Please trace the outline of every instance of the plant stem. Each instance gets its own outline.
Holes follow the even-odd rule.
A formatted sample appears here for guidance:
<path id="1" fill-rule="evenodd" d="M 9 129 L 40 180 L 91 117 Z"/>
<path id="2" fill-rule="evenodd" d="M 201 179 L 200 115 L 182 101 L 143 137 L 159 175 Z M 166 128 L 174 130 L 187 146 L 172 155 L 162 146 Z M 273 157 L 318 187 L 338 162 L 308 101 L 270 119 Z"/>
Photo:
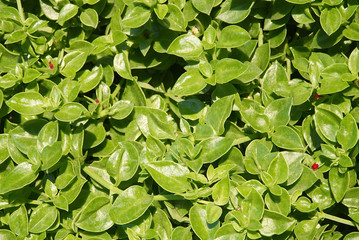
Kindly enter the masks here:
<path id="1" fill-rule="evenodd" d="M 22 22 L 25 23 L 25 18 L 24 11 L 22 5 L 21 0 L 17 0 L 17 6 L 20 17 Z"/>
<path id="2" fill-rule="evenodd" d="M 156 195 L 155 197 L 154 195 L 154 200 L 158 201 L 162 201 L 177 200 L 185 200 L 185 198 L 181 196 L 175 195 Z"/>
<path id="3" fill-rule="evenodd" d="M 114 186 L 106 181 L 97 174 L 87 166 L 86 165 L 83 169 L 84 172 L 93 179 L 111 192 L 118 194 L 122 193 L 122 190 Z"/>
<path id="4" fill-rule="evenodd" d="M 320 218 L 325 218 L 330 220 L 335 221 L 339 223 L 345 224 L 350 226 L 354 226 L 355 228 L 355 224 L 352 221 L 338 217 L 337 217 L 333 215 L 327 214 L 323 212 L 320 212 L 319 215 Z"/>

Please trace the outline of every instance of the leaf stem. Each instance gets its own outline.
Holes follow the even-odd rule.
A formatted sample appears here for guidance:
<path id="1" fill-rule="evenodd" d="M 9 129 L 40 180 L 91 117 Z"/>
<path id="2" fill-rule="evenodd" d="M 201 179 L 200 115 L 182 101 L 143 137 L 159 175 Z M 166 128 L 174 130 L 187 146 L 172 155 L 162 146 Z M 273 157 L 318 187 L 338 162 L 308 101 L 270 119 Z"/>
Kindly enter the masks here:
<path id="1" fill-rule="evenodd" d="M 181 196 L 175 195 L 156 195 L 155 197 L 154 195 L 154 200 L 158 201 L 162 201 L 177 200 L 185 200 L 185 198 Z"/>
<path id="2" fill-rule="evenodd" d="M 319 215 L 320 218 L 324 218 L 340 223 L 355 227 L 355 226 L 354 222 L 349 220 L 334 216 L 335 215 L 331 215 L 323 212 L 320 212 Z"/>
<path id="3" fill-rule="evenodd" d="M 110 191 L 110 192 L 118 194 L 122 193 L 122 190 L 109 183 L 102 178 L 87 166 L 86 165 L 83 169 L 84 172 L 98 183 Z"/>
<path id="4" fill-rule="evenodd" d="M 17 6 L 21 20 L 24 24 L 25 22 L 25 18 L 24 11 L 22 5 L 21 0 L 17 0 Z"/>

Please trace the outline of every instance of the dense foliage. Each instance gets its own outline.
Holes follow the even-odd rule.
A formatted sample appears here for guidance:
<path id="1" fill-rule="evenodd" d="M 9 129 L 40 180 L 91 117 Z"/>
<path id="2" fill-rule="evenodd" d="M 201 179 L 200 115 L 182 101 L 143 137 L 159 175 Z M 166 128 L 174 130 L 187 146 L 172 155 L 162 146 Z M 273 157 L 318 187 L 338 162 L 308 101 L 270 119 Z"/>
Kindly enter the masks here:
<path id="1" fill-rule="evenodd" d="M 171 240 L 288 239 L 358 239 L 359 215 L 358 156 L 359 88 L 359 35 L 358 0 L 84 0 L 0 0 L 0 240 L 146 239 Z"/>

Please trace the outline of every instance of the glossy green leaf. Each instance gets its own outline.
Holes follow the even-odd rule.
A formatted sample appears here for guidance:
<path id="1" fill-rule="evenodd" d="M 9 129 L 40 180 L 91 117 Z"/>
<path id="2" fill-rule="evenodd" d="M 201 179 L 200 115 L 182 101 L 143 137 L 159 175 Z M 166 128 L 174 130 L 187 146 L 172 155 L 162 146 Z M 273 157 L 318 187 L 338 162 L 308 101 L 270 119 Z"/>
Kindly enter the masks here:
<path id="1" fill-rule="evenodd" d="M 145 24 L 149 19 L 151 14 L 150 10 L 144 7 L 140 6 L 136 6 L 131 8 L 130 8 L 127 10 L 125 15 L 123 19 L 122 20 L 122 24 L 127 27 L 132 28 L 136 28 L 141 26 Z"/>
<path id="2" fill-rule="evenodd" d="M 261 220 L 262 228 L 258 231 L 264 236 L 270 236 L 277 235 L 281 234 L 290 228 L 295 224 L 295 220 L 292 219 L 284 216 L 284 215 L 274 212 L 268 210 L 264 210 L 264 213 L 262 221 Z"/>
<path id="3" fill-rule="evenodd" d="M 278 127 L 274 134 L 272 139 L 273 143 L 279 147 L 286 149 L 293 150 L 301 150 L 304 148 L 304 144 L 302 139 L 298 133 L 293 129 L 291 127 L 285 126 L 282 126 Z"/>
<path id="4" fill-rule="evenodd" d="M 175 39 L 173 41 L 168 48 L 167 51 L 170 54 L 185 58 L 193 58 L 197 57 L 203 52 L 202 45 L 201 41 L 196 36 L 189 34 L 183 34 L 185 35 L 181 35 Z"/>
<path id="5" fill-rule="evenodd" d="M 1 239 L 6 240 L 15 240 L 17 239 L 15 234 L 14 233 L 10 231 L 5 229 L 1 229 L 0 231 L 0 235 Z"/>
<path id="6" fill-rule="evenodd" d="M 332 168 L 329 172 L 329 178 L 330 188 L 336 202 L 340 202 L 343 198 L 348 188 L 349 177 L 348 172 L 342 173 L 340 172 L 338 168 Z"/>
<path id="7" fill-rule="evenodd" d="M 202 141 L 198 144 L 201 149 L 201 151 L 198 157 L 198 160 L 202 161 L 204 163 L 211 163 L 215 161 L 221 157 L 228 152 L 231 148 L 233 143 L 233 139 L 224 137 L 213 137 Z"/>
<path id="8" fill-rule="evenodd" d="M 23 162 L 7 173 L 5 178 L 1 181 L 0 182 L 0 194 L 2 194 L 15 190 L 20 189 L 27 185 L 31 183 L 37 178 L 38 174 L 33 170 L 33 166 L 29 163 L 25 162 Z"/>
<path id="9" fill-rule="evenodd" d="M 323 29 L 327 34 L 329 36 L 333 33 L 337 31 L 339 29 L 341 22 L 341 15 L 338 9 L 336 8 L 326 8 L 321 12 L 320 17 L 320 22 Z"/>
<path id="10" fill-rule="evenodd" d="M 129 223 L 137 219 L 142 216 L 152 203 L 153 199 L 153 196 L 147 194 L 146 190 L 142 187 L 138 186 L 131 186 L 124 191 L 118 195 L 109 212 L 110 218 L 114 223 L 123 225 L 124 224 Z"/>
<path id="11" fill-rule="evenodd" d="M 61 107 L 59 111 L 54 114 L 56 115 L 54 115 L 57 120 L 65 122 L 71 122 L 77 120 L 82 114 L 85 110 L 85 109 L 82 105 L 78 103 L 73 102 L 71 103 L 67 103 Z"/>
<path id="12" fill-rule="evenodd" d="M 248 32 L 244 29 L 238 26 L 234 25 L 230 25 L 230 26 L 225 27 L 221 32 L 217 45 L 218 48 L 232 48 L 239 47 L 243 45 L 248 42 L 251 38 Z"/>
<path id="13" fill-rule="evenodd" d="M 56 220 L 57 216 L 57 212 L 56 207 L 48 205 L 49 204 L 41 204 L 31 213 L 29 221 L 29 232 L 34 233 L 41 233 L 49 229 Z"/>
<path id="14" fill-rule="evenodd" d="M 83 24 L 90 27 L 95 28 L 97 27 L 98 23 L 98 16 L 97 12 L 93 9 L 89 9 L 91 8 L 87 9 L 80 14 L 80 19 Z"/>
<path id="15" fill-rule="evenodd" d="M 234 79 L 239 77 L 246 69 L 246 66 L 241 63 L 240 61 L 233 59 L 227 58 L 225 58 L 218 61 L 215 66 L 215 77 L 216 83 L 223 84 L 228 82 Z"/>
<path id="16" fill-rule="evenodd" d="M 340 127 L 337 134 L 337 139 L 342 148 L 347 151 L 355 146 L 358 138 L 358 129 L 357 124 L 355 120 L 351 114 L 347 114 L 343 119 L 341 122 Z"/>
<path id="17" fill-rule="evenodd" d="M 125 142 L 120 145 L 120 148 L 113 153 L 111 155 L 108 160 L 106 164 L 106 168 L 107 172 L 119 182 L 124 181 L 131 179 L 136 172 L 139 164 L 138 155 L 137 151 L 133 145 Z"/>
<path id="18" fill-rule="evenodd" d="M 214 239 L 214 235 L 217 230 L 218 230 L 220 225 L 218 221 L 214 223 L 210 224 L 207 221 L 207 217 L 206 206 L 196 204 L 190 209 L 189 216 L 191 225 L 193 230 L 198 237 L 203 240 Z"/>
<path id="19" fill-rule="evenodd" d="M 127 52 L 117 53 L 116 55 L 113 63 L 115 71 L 122 77 L 126 79 L 130 79 L 131 80 L 133 78 L 131 72 L 130 65 Z"/>
<path id="20" fill-rule="evenodd" d="M 221 98 L 214 103 L 212 105 L 207 112 L 206 117 L 205 115 L 205 120 L 215 131 L 218 135 L 221 135 L 224 131 L 224 124 L 226 120 L 229 116 L 232 110 L 233 100 L 234 102 L 234 97 L 232 96 L 229 96 Z"/>
<path id="21" fill-rule="evenodd" d="M 171 240 L 192 240 L 192 235 L 190 229 L 191 228 L 185 228 L 180 226 L 178 227 L 177 227 L 173 230 L 171 238 L 173 239 Z"/>
<path id="22" fill-rule="evenodd" d="M 27 236 L 28 234 L 28 218 L 27 211 L 24 205 L 21 205 L 16 211 L 12 212 L 12 213 L 9 218 L 9 226 L 12 232 L 13 232 L 17 235 L 23 236 Z"/>
<path id="23" fill-rule="evenodd" d="M 107 230 L 113 225 L 113 221 L 110 219 L 109 212 L 111 208 L 111 204 L 108 198 L 104 197 L 99 197 L 92 199 L 82 211 L 80 216 L 75 225 L 84 230 L 91 232 L 102 232 Z"/>
<path id="24" fill-rule="evenodd" d="M 268 117 L 272 126 L 274 127 L 274 129 L 278 128 L 278 127 L 287 125 L 289 123 L 290 117 L 291 103 L 291 99 L 289 98 L 282 98 L 284 99 L 279 99 L 275 100 L 269 104 L 266 108 L 264 112 Z"/>
<path id="25" fill-rule="evenodd" d="M 181 193 L 191 188 L 186 176 L 190 172 L 187 168 L 180 165 L 174 162 L 166 161 L 158 161 L 156 162 L 148 163 L 145 167 L 152 177 L 161 187 L 167 191 L 174 193 Z"/>
<path id="26" fill-rule="evenodd" d="M 192 95 L 197 93 L 204 89 L 207 85 L 206 81 L 205 80 L 201 74 L 196 70 L 193 70 L 186 72 L 180 76 L 175 84 L 172 89 L 172 93 L 176 95 L 183 96 Z"/>
<path id="27" fill-rule="evenodd" d="M 340 127 L 340 123 L 341 121 L 339 117 L 332 112 L 325 109 L 319 108 L 317 108 L 314 116 L 315 126 L 316 124 L 316 129 L 328 139 L 333 142 L 336 142 L 336 136 L 338 131 Z"/>
<path id="28" fill-rule="evenodd" d="M 57 21 L 60 25 L 62 25 L 67 21 L 72 18 L 77 14 L 78 10 L 78 6 L 77 6 L 73 4 L 69 3 L 62 7 L 59 13 Z"/>
<path id="29" fill-rule="evenodd" d="M 44 102 L 44 98 L 40 93 L 32 92 L 22 92 L 16 94 L 7 101 L 6 104 L 11 108 L 17 112 L 24 115 L 37 115 L 42 113 L 45 111 L 44 107 L 45 103 Z"/>
<path id="30" fill-rule="evenodd" d="M 197 10 L 206 14 L 209 15 L 215 2 L 215 0 L 205 1 L 197 0 L 193 0 L 192 3 L 193 5 Z"/>
<path id="31" fill-rule="evenodd" d="M 221 8 L 216 18 L 223 21 L 227 23 L 233 24 L 238 23 L 242 21 L 249 15 L 251 11 L 251 7 L 253 6 L 254 2 L 248 1 L 243 2 L 239 2 L 232 0 L 225 0 L 221 6 Z"/>

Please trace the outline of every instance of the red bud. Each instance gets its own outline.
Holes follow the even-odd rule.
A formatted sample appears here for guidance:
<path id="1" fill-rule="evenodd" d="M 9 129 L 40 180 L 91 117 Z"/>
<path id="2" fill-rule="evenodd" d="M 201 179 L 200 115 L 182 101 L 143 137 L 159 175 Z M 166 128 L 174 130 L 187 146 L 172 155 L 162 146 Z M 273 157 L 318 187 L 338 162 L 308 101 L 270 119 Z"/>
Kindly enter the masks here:
<path id="1" fill-rule="evenodd" d="M 320 98 L 324 96 L 317 94 L 314 96 L 315 101 L 316 100 Z"/>
<path id="2" fill-rule="evenodd" d="M 319 165 L 316 163 L 314 163 L 311 168 L 312 168 L 313 171 L 316 171 L 318 169 Z"/>
<path id="3" fill-rule="evenodd" d="M 98 105 L 99 101 L 98 98 L 97 100 L 96 98 L 95 103 L 97 103 Z"/>
<path id="4" fill-rule="evenodd" d="M 49 65 L 50 69 L 54 69 L 54 66 L 50 60 Z"/>

